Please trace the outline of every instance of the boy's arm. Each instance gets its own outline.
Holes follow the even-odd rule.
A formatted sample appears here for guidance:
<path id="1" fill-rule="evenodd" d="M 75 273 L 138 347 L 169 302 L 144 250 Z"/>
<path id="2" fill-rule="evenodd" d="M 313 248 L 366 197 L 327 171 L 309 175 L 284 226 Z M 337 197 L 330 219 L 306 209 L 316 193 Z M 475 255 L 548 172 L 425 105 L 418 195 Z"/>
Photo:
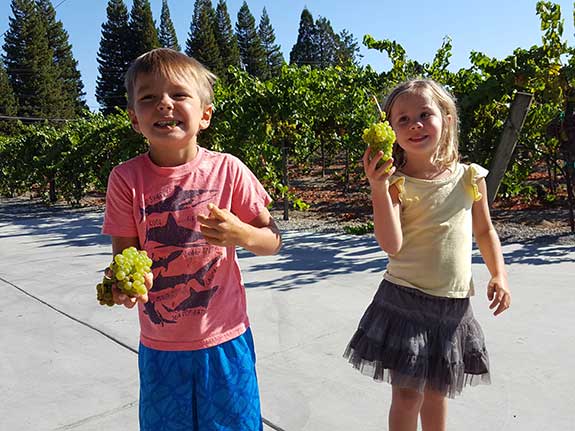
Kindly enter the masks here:
<path id="1" fill-rule="evenodd" d="M 146 303 L 148 300 L 148 294 L 146 293 L 142 295 L 135 296 L 129 296 L 123 293 L 117 288 L 114 285 L 113 292 L 113 296 L 115 304 L 123 305 L 131 309 L 137 302 Z M 140 246 L 138 237 L 126 237 L 112 236 L 112 246 L 113 256 L 121 254 L 123 250 L 132 246 L 139 250 Z M 151 289 L 153 281 L 153 277 L 151 273 L 145 276 L 145 283 L 147 290 Z"/>
<path id="2" fill-rule="evenodd" d="M 473 228 L 474 237 L 486 265 L 491 275 L 491 279 L 488 286 L 487 292 L 488 298 L 491 302 L 490 309 L 496 308 L 493 315 L 498 315 L 507 309 L 510 305 L 511 299 L 500 241 L 491 221 L 487 199 L 487 192 L 485 179 L 481 178 L 477 183 L 482 198 L 474 203 L 472 208 Z"/>
<path id="3" fill-rule="evenodd" d="M 266 207 L 258 215 L 258 216 L 248 223 L 243 222 L 236 216 L 227 209 L 221 209 L 212 204 L 208 204 L 208 208 L 210 212 L 208 215 L 198 215 L 198 219 L 200 223 L 200 230 L 208 242 L 213 245 L 222 246 L 239 246 L 257 255 L 272 255 L 277 253 L 282 245 L 280 232 L 275 222 Z"/>

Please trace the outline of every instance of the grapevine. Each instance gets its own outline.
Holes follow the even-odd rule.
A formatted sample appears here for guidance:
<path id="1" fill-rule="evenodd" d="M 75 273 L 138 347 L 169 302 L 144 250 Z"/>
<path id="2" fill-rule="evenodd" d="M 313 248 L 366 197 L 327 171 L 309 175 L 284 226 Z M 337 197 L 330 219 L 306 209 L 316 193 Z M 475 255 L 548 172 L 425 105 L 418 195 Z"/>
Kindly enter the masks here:
<path id="1" fill-rule="evenodd" d="M 104 275 L 102 282 L 97 285 L 97 298 L 100 304 L 110 306 L 114 305 L 112 290 L 114 283 L 118 289 L 127 295 L 132 296 L 141 295 L 146 293 L 145 278 L 146 274 L 151 272 L 152 261 L 147 255 L 145 250 L 138 251 L 135 247 L 130 247 L 123 250 L 121 254 L 117 254 Z"/>

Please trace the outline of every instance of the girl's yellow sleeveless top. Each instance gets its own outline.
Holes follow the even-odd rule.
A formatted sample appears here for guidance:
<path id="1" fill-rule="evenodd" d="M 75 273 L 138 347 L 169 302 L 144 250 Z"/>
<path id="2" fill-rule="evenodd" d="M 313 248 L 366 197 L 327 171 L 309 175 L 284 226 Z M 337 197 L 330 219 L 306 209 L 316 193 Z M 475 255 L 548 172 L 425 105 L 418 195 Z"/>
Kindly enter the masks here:
<path id="1" fill-rule="evenodd" d="M 396 284 L 418 289 L 430 295 L 454 298 L 464 298 L 474 294 L 471 267 L 472 241 L 472 219 L 471 210 L 473 203 L 481 198 L 477 185 L 478 179 L 486 177 L 489 171 L 476 164 L 466 165 L 459 163 L 450 177 L 438 180 L 423 180 L 406 176 L 399 172 L 392 176 L 391 181 L 398 189 L 401 208 L 401 222 L 403 234 L 402 248 L 395 254 L 389 256 L 389 261 L 384 278 Z"/>

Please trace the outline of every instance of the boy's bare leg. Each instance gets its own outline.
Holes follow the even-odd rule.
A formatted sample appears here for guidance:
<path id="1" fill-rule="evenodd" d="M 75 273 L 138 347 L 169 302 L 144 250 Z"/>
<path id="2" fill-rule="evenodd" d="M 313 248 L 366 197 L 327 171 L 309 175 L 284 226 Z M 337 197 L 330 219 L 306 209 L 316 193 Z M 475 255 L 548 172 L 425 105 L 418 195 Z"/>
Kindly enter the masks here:
<path id="1" fill-rule="evenodd" d="M 420 411 L 422 427 L 423 431 L 446 431 L 447 423 L 447 398 L 438 392 L 430 390 L 425 390 L 424 393 L 423 403 Z"/>
<path id="2" fill-rule="evenodd" d="M 417 426 L 418 418 L 423 402 L 424 395 L 414 390 L 392 386 L 392 401 L 389 414 L 389 431 L 417 431 Z"/>

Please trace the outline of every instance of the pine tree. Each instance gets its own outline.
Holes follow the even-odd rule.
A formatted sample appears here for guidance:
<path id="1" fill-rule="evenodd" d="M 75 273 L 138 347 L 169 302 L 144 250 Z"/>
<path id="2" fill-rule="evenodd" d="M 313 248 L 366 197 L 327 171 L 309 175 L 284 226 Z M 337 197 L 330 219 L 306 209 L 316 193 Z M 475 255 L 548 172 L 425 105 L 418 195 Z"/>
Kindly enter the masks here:
<path id="1" fill-rule="evenodd" d="M 149 0 L 133 0 L 129 23 L 131 42 L 129 45 L 131 49 L 131 61 L 140 55 L 160 46 L 156 28 L 153 18 Z"/>
<path id="2" fill-rule="evenodd" d="M 316 30 L 312 15 L 307 8 L 304 8 L 301 14 L 297 41 L 292 48 L 290 55 L 290 64 L 295 64 L 299 66 L 308 65 L 316 66 L 316 61 L 317 55 L 315 37 Z"/>
<path id="3" fill-rule="evenodd" d="M 344 29 L 340 32 L 338 37 L 339 41 L 337 52 L 337 64 L 342 65 L 352 65 L 359 66 L 359 61 L 362 56 L 359 52 L 360 51 L 359 44 L 356 38 L 351 33 Z"/>
<path id="4" fill-rule="evenodd" d="M 83 99 L 85 95 L 84 88 L 78 68 L 78 62 L 74 59 L 71 46 L 68 39 L 68 34 L 64 28 L 62 22 L 56 19 L 56 12 L 50 0 L 35 0 L 41 17 L 43 17 L 46 27 L 48 41 L 53 53 L 53 62 L 58 71 L 58 80 L 61 82 L 65 105 L 62 110 L 66 118 L 81 114 L 87 107 Z"/>
<path id="5" fill-rule="evenodd" d="M 11 116 L 16 115 L 17 111 L 17 104 L 16 99 L 9 81 L 9 78 L 5 68 L 2 62 L 0 60 L 0 115 L 5 116 Z"/>
<path id="6" fill-rule="evenodd" d="M 264 80 L 269 79 L 280 74 L 282 65 L 285 63 L 281 49 L 279 45 L 275 44 L 275 34 L 265 7 L 264 6 L 258 29 L 258 34 L 264 51 L 265 59 L 265 70 L 261 77 Z"/>
<path id="7" fill-rule="evenodd" d="M 162 0 L 162 5 L 160 21 L 160 25 L 158 33 L 158 37 L 160 45 L 165 48 L 170 48 L 177 51 L 181 50 L 173 23 L 171 19 L 168 5 L 167 0 Z"/>
<path id="8" fill-rule="evenodd" d="M 9 17 L 9 29 L 5 32 L 3 48 L 4 52 L 3 59 L 8 77 L 18 104 L 18 115 L 25 117 L 56 118 L 62 115 L 63 100 L 61 83 L 58 79 L 58 73 L 53 61 L 52 51 L 49 47 L 45 22 L 39 13 L 34 0 L 12 0 L 11 7 L 13 16 Z"/>
<path id="9" fill-rule="evenodd" d="M 186 54 L 196 59 L 208 68 L 214 74 L 219 75 L 224 73 L 224 68 L 220 54 L 215 34 L 215 13 L 212 7 L 210 0 L 196 0 L 194 8 L 194 12 L 191 25 L 188 39 L 186 43 Z"/>
<path id="10" fill-rule="evenodd" d="M 102 34 L 97 58 L 99 75 L 97 81 L 95 95 L 103 113 L 108 114 L 114 112 L 116 106 L 122 108 L 127 107 L 126 93 L 124 85 L 124 76 L 131 60 L 131 51 L 129 47 L 130 39 L 130 30 L 128 22 L 128 9 L 122 0 L 109 0 L 107 8 L 107 20 L 102 26 Z"/>
<path id="11" fill-rule="evenodd" d="M 232 25 L 225 0 L 219 0 L 216 9 L 216 30 L 215 34 L 220 54 L 224 68 L 231 66 L 239 68 L 240 66 L 240 55 L 237 38 L 233 31 Z"/>
<path id="12" fill-rule="evenodd" d="M 330 23 L 330 21 L 323 17 L 320 17 L 315 24 L 315 49 L 316 53 L 315 60 L 315 66 L 322 69 L 326 68 L 330 66 L 335 66 L 337 63 L 337 54 L 339 46 L 339 38 L 335 33 Z"/>
<path id="13" fill-rule="evenodd" d="M 9 136 L 18 129 L 18 123 L 16 123 L 10 119 L 4 119 L 1 117 L 6 116 L 10 117 L 17 115 L 17 108 L 16 99 L 13 92 L 3 63 L 0 60 L 0 135 L 4 135 Z"/>
<path id="14" fill-rule="evenodd" d="M 236 34 L 238 42 L 242 67 L 250 74 L 257 77 L 262 77 L 265 72 L 266 67 L 265 62 L 265 53 L 260 39 L 257 33 L 255 25 L 255 19 L 251 13 L 245 0 L 237 14 L 236 30 Z"/>

